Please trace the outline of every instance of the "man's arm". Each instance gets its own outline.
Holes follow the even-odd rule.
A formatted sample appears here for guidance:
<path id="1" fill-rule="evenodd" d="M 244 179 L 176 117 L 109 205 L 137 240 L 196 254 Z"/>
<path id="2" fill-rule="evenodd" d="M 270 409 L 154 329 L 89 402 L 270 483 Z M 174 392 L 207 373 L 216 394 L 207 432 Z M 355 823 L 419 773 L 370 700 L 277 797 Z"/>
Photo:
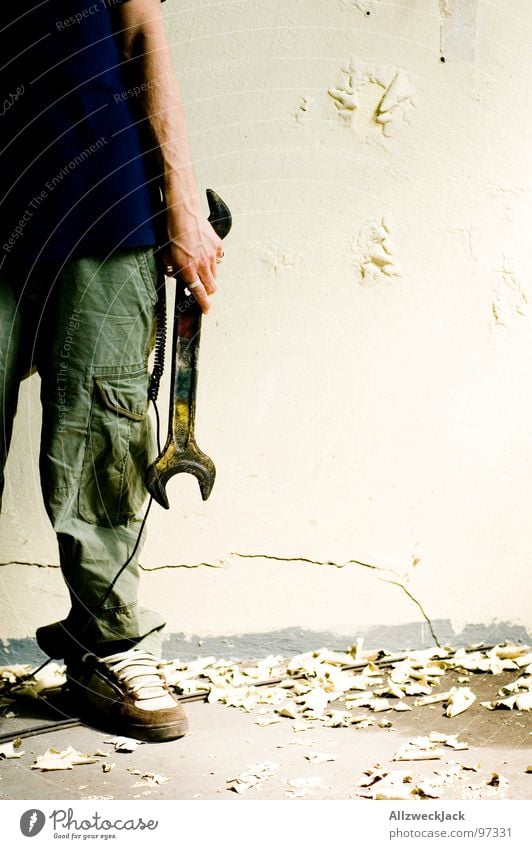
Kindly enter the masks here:
<path id="1" fill-rule="evenodd" d="M 168 243 L 163 254 L 165 264 L 173 266 L 179 273 L 179 277 L 186 285 L 200 279 L 202 284 L 191 290 L 204 313 L 210 306 L 209 296 L 216 291 L 217 260 L 223 253 L 221 241 L 215 233 L 202 211 L 190 153 L 183 102 L 172 64 L 168 43 L 161 16 L 161 0 L 128 0 L 115 11 L 117 37 L 122 54 L 129 62 L 136 84 L 142 87 L 142 104 L 160 160 L 163 191 L 167 213 Z"/>

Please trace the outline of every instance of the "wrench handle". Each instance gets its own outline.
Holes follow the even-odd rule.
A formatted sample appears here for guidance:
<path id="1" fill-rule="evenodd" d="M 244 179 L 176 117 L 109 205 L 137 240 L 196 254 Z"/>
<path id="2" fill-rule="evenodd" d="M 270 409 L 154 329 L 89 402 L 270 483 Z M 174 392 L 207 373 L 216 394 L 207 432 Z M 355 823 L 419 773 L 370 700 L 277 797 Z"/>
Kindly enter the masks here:
<path id="1" fill-rule="evenodd" d="M 184 298 L 177 291 L 174 309 L 174 333 L 172 349 L 174 353 L 172 367 L 172 394 L 169 407 L 169 434 L 179 449 L 185 449 L 194 438 L 198 368 L 202 312 L 192 293 Z M 206 191 L 210 212 L 208 220 L 219 237 L 223 239 L 230 230 L 232 222 L 229 208 L 212 189 Z"/>
<path id="2" fill-rule="evenodd" d="M 191 294 L 184 301 L 176 294 L 174 313 L 174 332 L 173 349 L 174 355 L 172 373 L 172 389 L 169 410 L 169 423 L 171 427 L 171 436 L 177 448 L 183 451 L 194 437 L 199 350 L 201 331 L 201 309 Z"/>
<path id="3" fill-rule="evenodd" d="M 164 509 L 170 509 L 166 489 L 167 482 L 176 473 L 189 473 L 197 478 L 203 500 L 208 498 L 215 482 L 216 470 L 212 459 L 197 447 L 194 435 L 198 365 L 202 312 L 193 295 L 184 296 L 182 292 L 176 292 L 172 349 L 172 367 L 167 439 L 164 448 L 146 471 L 145 482 L 148 492 Z M 227 206 L 215 192 L 208 188 L 207 195 L 210 210 L 209 221 L 220 238 L 224 238 L 231 228 L 231 214 Z"/>

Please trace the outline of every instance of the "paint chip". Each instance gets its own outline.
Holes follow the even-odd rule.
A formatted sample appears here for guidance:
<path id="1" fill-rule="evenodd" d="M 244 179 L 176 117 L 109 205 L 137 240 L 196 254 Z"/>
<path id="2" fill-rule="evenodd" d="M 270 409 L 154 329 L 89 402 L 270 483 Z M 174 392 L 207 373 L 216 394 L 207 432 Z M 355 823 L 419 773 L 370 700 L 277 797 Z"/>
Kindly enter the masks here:
<path id="1" fill-rule="evenodd" d="M 7 759 L 17 759 L 22 757 L 25 753 L 25 751 L 21 749 L 22 743 L 22 738 L 15 738 L 13 741 L 0 745 L 0 760 Z"/>
<path id="2" fill-rule="evenodd" d="M 322 764 L 323 763 L 335 761 L 337 760 L 337 756 L 331 753 L 311 752 L 307 754 L 306 753 L 305 758 L 312 763 Z"/>
<path id="3" fill-rule="evenodd" d="M 510 781 L 502 775 L 497 772 L 493 772 L 491 778 L 485 782 L 489 786 L 496 787 L 500 789 L 504 789 L 508 787 Z"/>
<path id="4" fill-rule="evenodd" d="M 251 765 L 247 770 L 234 779 L 227 779 L 228 789 L 240 794 L 256 788 L 270 778 L 279 769 L 280 764 L 273 762 L 263 762 Z"/>
<path id="5" fill-rule="evenodd" d="M 72 747 L 68 745 L 67 749 L 61 751 L 54 748 L 50 748 L 42 755 L 37 757 L 36 762 L 29 768 L 44 771 L 66 770 L 71 769 L 77 765 L 82 765 L 96 763 L 98 762 L 98 758 L 88 754 L 81 753 Z"/>
<path id="6" fill-rule="evenodd" d="M 141 741 L 126 737 L 116 737 L 103 742 L 114 745 L 115 751 L 118 752 L 123 752 L 130 753 L 136 750 L 143 743 Z"/>
<path id="7" fill-rule="evenodd" d="M 454 689 L 449 697 L 445 714 L 448 717 L 453 717 L 462 713 L 469 709 L 476 700 L 476 697 L 469 687 L 463 687 L 461 688 Z"/>

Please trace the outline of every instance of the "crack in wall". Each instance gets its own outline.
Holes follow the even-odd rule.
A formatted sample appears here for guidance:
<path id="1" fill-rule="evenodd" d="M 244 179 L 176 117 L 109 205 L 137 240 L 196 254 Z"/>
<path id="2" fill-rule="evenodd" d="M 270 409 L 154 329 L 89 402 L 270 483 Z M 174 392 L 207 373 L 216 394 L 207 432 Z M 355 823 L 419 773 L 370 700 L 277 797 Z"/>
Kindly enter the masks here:
<path id="1" fill-rule="evenodd" d="M 146 567 L 139 564 L 140 570 L 149 573 L 159 571 L 166 569 L 177 569 L 181 568 L 188 569 L 193 569 L 202 567 L 215 568 L 222 568 L 228 563 L 227 558 L 223 558 L 218 561 L 213 563 L 204 561 L 196 563 L 167 564 L 153 567 Z"/>
<path id="2" fill-rule="evenodd" d="M 28 561 L 11 560 L 4 562 L 0 562 L 0 567 L 5 566 L 15 565 L 28 566 L 35 566 L 39 568 L 48 569 L 46 568 L 56 569 L 60 568 L 58 564 L 42 563 L 34 561 Z"/>
<path id="3" fill-rule="evenodd" d="M 148 572 L 153 572 L 166 569 L 188 568 L 186 569 L 198 568 L 202 566 L 213 568 L 221 568 L 227 563 L 227 559 L 222 559 L 215 563 L 204 562 L 194 563 L 178 563 L 170 564 L 154 567 L 145 567 L 139 564 L 140 571 Z M 0 567 L 13 565 L 28 566 L 34 566 L 45 569 L 60 569 L 59 563 L 44 563 L 33 561 L 28 561 L 10 560 L 5 562 L 0 562 Z"/>
<path id="4" fill-rule="evenodd" d="M 334 566 L 337 568 L 343 568 L 350 565 L 355 565 L 372 570 L 382 572 L 386 572 L 398 576 L 394 570 L 368 563 L 355 559 L 350 559 L 342 563 L 330 560 L 324 561 L 319 561 L 304 557 L 289 557 L 259 554 L 245 554 L 236 552 L 232 552 L 232 556 L 244 558 L 257 558 L 274 560 L 284 562 L 302 562 L 315 565 L 330 566 Z M 402 582 L 383 578 L 378 578 L 378 580 L 383 582 L 400 588 L 417 607 L 426 621 L 435 644 L 440 647 L 432 622 L 425 610 L 421 602 L 414 596 Z"/>
<path id="5" fill-rule="evenodd" d="M 332 566 L 339 569 L 349 566 L 356 566 L 373 571 L 387 573 L 396 577 L 401 578 L 395 570 L 369 563 L 353 558 L 342 562 L 331 560 L 317 560 L 303 556 L 292 556 L 270 555 L 262 553 L 253 553 L 231 552 L 229 556 L 244 559 L 254 559 L 273 560 L 279 562 L 291 562 L 322 566 Z M 416 606 L 427 623 L 433 640 L 436 645 L 440 646 L 431 620 L 421 603 L 404 584 L 401 580 L 394 580 L 387 578 L 377 577 L 378 580 L 401 589 Z M 227 557 L 213 563 L 205 561 L 194 564 L 168 564 L 151 568 L 139 565 L 140 570 L 147 573 L 156 572 L 165 569 L 177 569 L 182 568 L 191 569 L 203 567 L 216 568 L 222 568 L 229 562 Z M 21 561 L 0 562 L 0 566 L 19 565 L 37 566 L 39 568 L 60 568 L 56 565 Z"/>
<path id="6" fill-rule="evenodd" d="M 302 556 L 297 556 L 293 557 L 272 555 L 258 553 L 256 554 L 235 552 L 231 552 L 231 556 L 250 559 L 267 559 L 284 562 L 301 562 L 313 565 L 334 566 L 338 568 L 342 568 L 347 565 L 358 565 L 373 570 L 390 572 L 391 570 L 375 565 L 354 559 L 350 559 L 342 563 L 330 560 L 321 561 Z"/>
<path id="7" fill-rule="evenodd" d="M 414 597 L 414 596 L 403 583 L 387 580 L 383 582 L 394 585 L 401 589 L 412 601 L 418 608 L 428 625 L 430 632 L 435 644 L 439 647 L 441 646 L 435 633 L 431 620 L 420 601 Z"/>

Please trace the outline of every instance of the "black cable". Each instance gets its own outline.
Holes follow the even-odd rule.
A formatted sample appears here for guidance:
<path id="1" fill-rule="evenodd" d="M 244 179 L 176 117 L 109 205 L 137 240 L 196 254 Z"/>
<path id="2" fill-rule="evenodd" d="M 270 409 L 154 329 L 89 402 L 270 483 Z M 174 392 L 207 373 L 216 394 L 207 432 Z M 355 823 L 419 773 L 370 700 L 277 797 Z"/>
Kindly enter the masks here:
<path id="1" fill-rule="evenodd" d="M 93 619 L 95 613 L 101 608 L 109 596 L 118 580 L 133 558 L 137 551 L 141 541 L 142 534 L 144 530 L 146 523 L 153 501 L 153 497 L 150 496 L 147 508 L 141 523 L 135 544 L 129 557 L 120 568 L 110 583 L 103 597 L 98 604 L 93 610 L 92 617 Z M 83 630 L 87 627 L 87 622 Z"/>
<path id="2" fill-rule="evenodd" d="M 148 392 L 148 397 L 154 404 L 158 396 L 161 379 L 164 371 L 167 328 L 166 294 L 165 289 L 165 278 L 163 273 L 157 289 L 158 298 L 155 306 L 156 324 L 156 334 L 153 365 L 150 380 Z M 159 435 L 158 433 L 157 441 L 159 446 Z"/>
<path id="3" fill-rule="evenodd" d="M 0 744 L 13 741 L 13 739 L 20 739 L 28 737 L 37 736 L 50 732 L 58 731 L 82 725 L 81 719 L 73 718 L 63 720 L 59 720 L 52 723 L 46 723 L 19 730 L 15 732 L 5 733 L 0 735 Z"/>

